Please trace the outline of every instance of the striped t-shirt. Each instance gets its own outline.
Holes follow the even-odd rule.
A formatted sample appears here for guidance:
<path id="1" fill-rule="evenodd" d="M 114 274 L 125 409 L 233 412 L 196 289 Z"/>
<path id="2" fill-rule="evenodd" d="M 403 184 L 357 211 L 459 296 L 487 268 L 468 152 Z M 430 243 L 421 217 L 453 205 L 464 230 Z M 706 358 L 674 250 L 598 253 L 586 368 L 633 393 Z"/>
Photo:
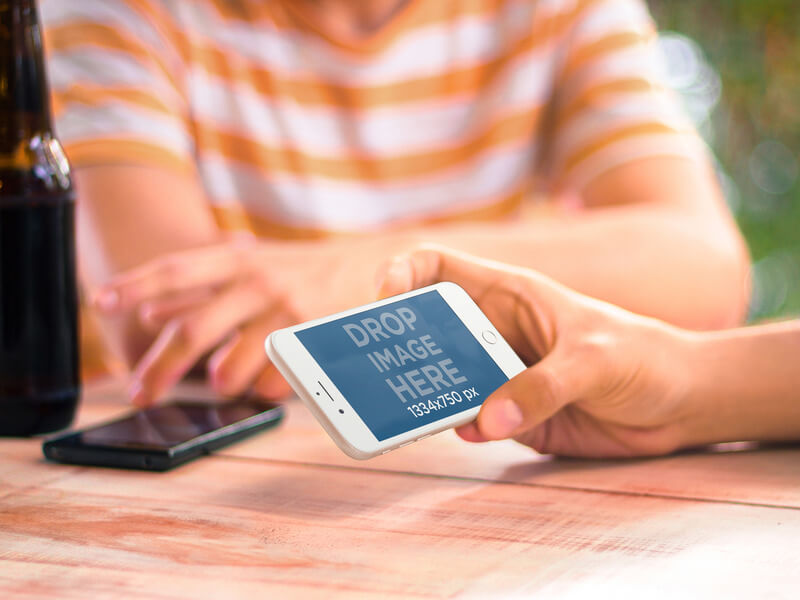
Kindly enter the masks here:
<path id="1" fill-rule="evenodd" d="M 656 156 L 696 156 L 699 142 L 664 84 L 653 23 L 641 0 L 410 0 L 377 32 L 359 40 L 337 38 L 293 0 L 43 0 L 42 5 L 58 133 L 75 167 L 133 163 L 176 170 L 197 177 L 221 227 L 280 237 L 311 236 L 327 232 L 372 231 L 392 225 L 514 215 L 523 201 L 546 190 L 580 190 L 595 177 L 623 163 Z"/>

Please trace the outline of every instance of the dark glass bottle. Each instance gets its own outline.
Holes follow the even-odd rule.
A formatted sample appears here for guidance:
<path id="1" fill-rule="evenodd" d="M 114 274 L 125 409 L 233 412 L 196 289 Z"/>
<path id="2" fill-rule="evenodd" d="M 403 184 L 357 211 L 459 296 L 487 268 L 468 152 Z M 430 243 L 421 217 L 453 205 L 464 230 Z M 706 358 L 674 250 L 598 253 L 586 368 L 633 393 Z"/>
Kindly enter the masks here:
<path id="1" fill-rule="evenodd" d="M 26 436 L 64 428 L 72 422 L 80 393 L 77 290 L 75 260 L 74 194 L 68 161 L 53 132 L 40 29 L 35 0 L 0 0 L 0 435 Z"/>

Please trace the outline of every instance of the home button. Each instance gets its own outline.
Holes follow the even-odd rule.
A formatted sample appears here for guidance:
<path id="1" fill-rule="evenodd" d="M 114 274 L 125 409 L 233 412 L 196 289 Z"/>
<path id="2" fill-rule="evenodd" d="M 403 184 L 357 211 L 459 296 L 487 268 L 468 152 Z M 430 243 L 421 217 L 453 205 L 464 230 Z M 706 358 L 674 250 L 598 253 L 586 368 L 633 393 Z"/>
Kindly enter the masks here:
<path id="1" fill-rule="evenodd" d="M 495 333 L 490 330 L 486 330 L 482 332 L 482 336 L 485 341 L 490 344 L 494 344 L 497 342 L 497 338 Z"/>

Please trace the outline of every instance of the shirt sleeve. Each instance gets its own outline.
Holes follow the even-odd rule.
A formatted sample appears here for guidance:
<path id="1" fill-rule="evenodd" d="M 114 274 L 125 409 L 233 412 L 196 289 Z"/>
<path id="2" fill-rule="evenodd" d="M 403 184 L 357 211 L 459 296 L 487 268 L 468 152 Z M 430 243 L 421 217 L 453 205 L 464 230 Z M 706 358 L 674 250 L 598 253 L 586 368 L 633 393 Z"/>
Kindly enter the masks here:
<path id="1" fill-rule="evenodd" d="M 41 8 L 57 133 L 74 167 L 116 164 L 133 164 L 164 167 L 184 171 L 193 169 L 194 144 L 189 123 L 189 110 L 183 87 L 185 64 L 177 31 L 161 4 L 150 0 L 43 0 Z"/>
<path id="2" fill-rule="evenodd" d="M 575 0 L 578 8 L 572 18 L 555 77 L 553 98 L 547 123 L 549 144 L 543 159 L 545 175 L 555 188 L 580 190 L 601 174 L 624 164 L 651 157 L 674 156 L 706 160 L 707 150 L 684 113 L 679 99 L 666 85 L 665 61 L 660 53 L 655 26 L 645 5 L 641 0 Z"/>

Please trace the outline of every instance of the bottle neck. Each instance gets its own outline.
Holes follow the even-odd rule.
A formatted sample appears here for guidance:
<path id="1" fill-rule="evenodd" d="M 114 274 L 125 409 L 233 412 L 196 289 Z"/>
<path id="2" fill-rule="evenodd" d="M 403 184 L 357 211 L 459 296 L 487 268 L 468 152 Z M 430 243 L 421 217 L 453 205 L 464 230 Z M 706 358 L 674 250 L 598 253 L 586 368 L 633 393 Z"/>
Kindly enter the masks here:
<path id="1" fill-rule="evenodd" d="M 0 5 L 0 156 L 14 154 L 22 144 L 35 137 L 53 132 L 40 25 L 35 0 L 1 0 Z"/>

